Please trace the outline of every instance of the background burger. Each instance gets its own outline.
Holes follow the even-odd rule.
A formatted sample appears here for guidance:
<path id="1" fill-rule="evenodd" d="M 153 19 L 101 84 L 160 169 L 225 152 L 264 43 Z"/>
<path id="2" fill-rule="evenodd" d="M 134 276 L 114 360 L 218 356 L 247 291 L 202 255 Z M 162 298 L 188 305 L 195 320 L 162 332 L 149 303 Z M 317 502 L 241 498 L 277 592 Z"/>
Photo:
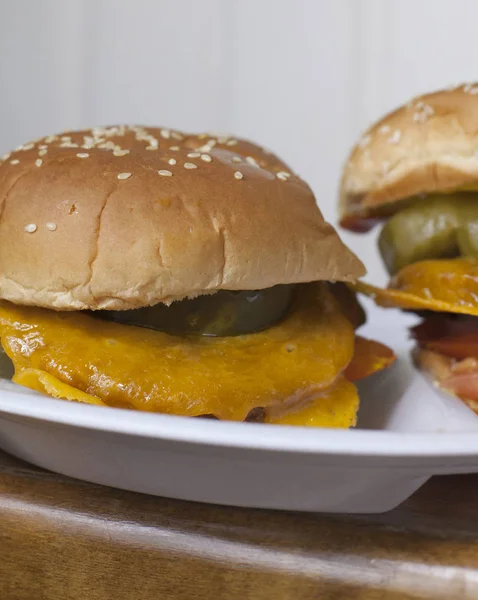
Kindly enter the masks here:
<path id="1" fill-rule="evenodd" d="M 337 282 L 352 282 L 365 271 L 361 263 L 342 243 L 333 228 L 324 221 L 309 187 L 275 156 L 249 142 L 209 134 L 191 135 L 163 128 L 115 126 L 49 136 L 24 145 L 4 157 L 0 167 L 0 332 L 2 345 L 15 366 L 14 381 L 57 398 L 169 414 L 308 425 L 348 427 L 355 423 L 359 397 L 352 381 L 392 363 L 394 354 L 379 344 L 355 338 L 354 328 L 362 322 L 362 315 L 353 295 Z"/>
<path id="2" fill-rule="evenodd" d="M 432 374 L 440 386 L 460 397 L 478 413 L 478 254 L 478 84 L 469 84 L 415 98 L 372 126 L 353 149 L 343 173 L 340 202 L 342 226 L 355 231 L 367 231 L 379 222 L 384 222 L 378 240 L 379 251 L 392 278 L 387 290 L 360 283 L 357 288 L 374 297 L 378 304 L 423 312 L 424 321 L 411 331 L 418 344 L 415 356 L 418 365 Z"/>

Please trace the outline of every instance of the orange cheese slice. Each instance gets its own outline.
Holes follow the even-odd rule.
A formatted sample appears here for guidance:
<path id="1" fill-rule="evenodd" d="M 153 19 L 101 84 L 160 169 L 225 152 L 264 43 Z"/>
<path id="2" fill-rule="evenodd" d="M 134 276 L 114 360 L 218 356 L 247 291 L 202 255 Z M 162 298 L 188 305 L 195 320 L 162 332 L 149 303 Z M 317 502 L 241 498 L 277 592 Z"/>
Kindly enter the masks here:
<path id="1" fill-rule="evenodd" d="M 356 417 L 359 405 L 359 399 L 357 390 L 354 384 L 341 377 L 334 386 L 321 392 L 314 397 L 299 404 L 291 406 L 288 411 L 280 407 L 271 407 L 266 413 L 265 423 L 300 426 L 331 427 L 341 427 L 346 428 L 353 427 L 356 423 Z"/>
<path id="2" fill-rule="evenodd" d="M 379 288 L 363 282 L 358 282 L 350 286 L 356 291 L 372 297 L 378 305 L 386 307 L 396 307 L 413 310 L 427 310 L 465 314 L 478 315 L 478 261 L 470 258 L 458 258 L 454 259 L 445 259 L 421 261 L 404 267 L 392 280 L 389 287 L 385 289 Z"/>
<path id="3" fill-rule="evenodd" d="M 181 338 L 146 329 L 108 322 L 87 314 L 76 312 L 67 313 L 29 307 L 19 307 L 6 302 L 0 303 L 0 333 L 2 344 L 15 366 L 15 381 L 57 397 L 112 406 L 189 416 L 212 413 L 220 419 L 243 420 L 251 409 L 259 406 L 268 407 L 312 397 L 331 387 L 350 362 L 354 348 L 354 329 L 341 312 L 326 283 L 301 286 L 293 311 L 283 322 L 266 331 L 244 336 L 224 338 L 191 337 Z M 335 425 L 330 418 L 325 419 L 331 426 L 345 426 L 343 417 L 339 416 Z M 356 411 L 356 394 L 349 394 L 349 400 Z"/>
<path id="4" fill-rule="evenodd" d="M 12 379 L 15 383 L 56 398 L 101 406 L 107 406 L 100 399 L 85 393 L 69 385 L 64 383 L 54 376 L 42 370 L 30 368 L 25 368 L 17 371 Z"/>
<path id="5" fill-rule="evenodd" d="M 354 356 L 344 372 L 345 377 L 350 381 L 356 381 L 367 377 L 392 365 L 396 360 L 396 356 L 390 348 L 377 341 L 364 338 L 356 335 L 355 344 Z"/>
<path id="6" fill-rule="evenodd" d="M 336 428 L 350 428 L 356 424 L 359 401 L 357 387 L 341 376 L 333 386 L 316 394 L 314 398 L 308 400 L 304 399 L 297 403 L 292 403 L 288 406 L 277 405 L 268 409 L 265 414 L 265 423 L 301 426 L 310 426 Z M 106 406 L 102 401 L 62 382 L 55 377 L 43 371 L 36 369 L 23 369 L 12 379 L 17 383 L 56 398 L 102 406 Z"/>

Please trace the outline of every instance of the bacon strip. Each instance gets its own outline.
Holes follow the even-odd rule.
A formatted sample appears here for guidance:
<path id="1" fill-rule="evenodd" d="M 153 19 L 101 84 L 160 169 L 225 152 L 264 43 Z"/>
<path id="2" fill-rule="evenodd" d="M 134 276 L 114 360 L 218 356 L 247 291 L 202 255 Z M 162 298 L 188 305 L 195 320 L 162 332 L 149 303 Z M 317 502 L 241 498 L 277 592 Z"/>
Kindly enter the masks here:
<path id="1" fill-rule="evenodd" d="M 412 337 L 418 341 L 420 346 L 447 356 L 457 359 L 465 359 L 469 357 L 478 358 L 478 319 L 472 317 L 438 314 L 426 318 L 423 322 L 411 329 Z"/>
<path id="2" fill-rule="evenodd" d="M 471 409 L 478 413 L 478 319 L 453 315 L 438 314 L 429 317 L 411 330 L 412 337 L 417 340 L 419 347 L 415 353 L 415 362 L 419 368 L 431 374 L 439 387 L 464 401 Z"/>

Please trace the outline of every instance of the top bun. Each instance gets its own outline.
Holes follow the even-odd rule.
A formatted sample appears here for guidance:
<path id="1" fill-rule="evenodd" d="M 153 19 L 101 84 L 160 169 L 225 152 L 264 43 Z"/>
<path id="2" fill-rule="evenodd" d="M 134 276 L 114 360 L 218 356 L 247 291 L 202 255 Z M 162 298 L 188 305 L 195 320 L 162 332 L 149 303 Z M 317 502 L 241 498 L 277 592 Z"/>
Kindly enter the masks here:
<path id="1" fill-rule="evenodd" d="M 370 127 L 352 150 L 343 172 L 340 193 L 340 209 L 342 220 L 346 224 L 348 218 L 372 216 L 385 212 L 393 212 L 394 207 L 390 205 L 400 200 L 423 193 L 444 192 L 478 183 L 478 84 L 467 84 L 414 98 Z"/>
<path id="2" fill-rule="evenodd" d="M 163 128 L 115 126 L 49 136 L 24 145 L 4 156 L 0 168 L 0 298 L 23 304 L 66 310 L 89 309 L 130 309 L 221 290 L 262 289 L 276 284 L 326 280 L 352 280 L 364 273 L 363 264 L 343 245 L 334 229 L 324 221 L 309 187 L 274 155 L 249 142 L 211 134 L 189 135 Z"/>

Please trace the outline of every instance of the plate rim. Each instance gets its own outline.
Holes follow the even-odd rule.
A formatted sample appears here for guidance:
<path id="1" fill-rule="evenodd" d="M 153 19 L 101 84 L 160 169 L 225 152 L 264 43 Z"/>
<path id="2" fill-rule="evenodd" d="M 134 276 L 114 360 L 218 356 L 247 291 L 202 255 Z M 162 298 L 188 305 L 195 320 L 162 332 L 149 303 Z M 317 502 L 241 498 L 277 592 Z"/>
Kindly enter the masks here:
<path id="1" fill-rule="evenodd" d="M 21 417 L 42 423 L 150 439 L 233 449 L 301 454 L 345 456 L 361 458 L 409 458 L 478 457 L 478 434 L 476 430 L 452 432 L 409 432 L 374 430 L 352 430 L 328 429 L 249 423 L 228 422 L 128 410 L 119 408 L 94 406 L 46 397 L 34 392 L 2 389 L 0 393 L 0 418 L 11 416 Z"/>

